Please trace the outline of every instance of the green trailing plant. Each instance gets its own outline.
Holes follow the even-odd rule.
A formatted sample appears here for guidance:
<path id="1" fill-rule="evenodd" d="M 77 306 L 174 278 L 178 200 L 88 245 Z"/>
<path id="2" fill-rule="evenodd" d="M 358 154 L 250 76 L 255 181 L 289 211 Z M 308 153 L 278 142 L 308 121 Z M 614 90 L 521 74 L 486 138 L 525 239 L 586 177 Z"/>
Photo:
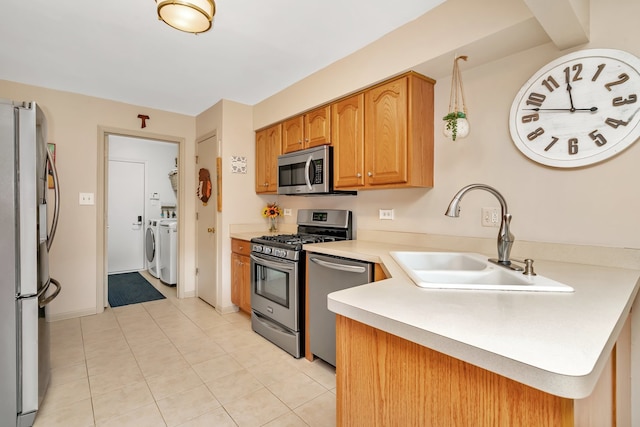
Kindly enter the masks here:
<path id="1" fill-rule="evenodd" d="M 466 118 L 466 114 L 460 110 L 456 112 L 451 112 L 442 118 L 446 123 L 446 129 L 451 131 L 452 140 L 455 141 L 457 136 L 457 122 L 459 118 Z"/>

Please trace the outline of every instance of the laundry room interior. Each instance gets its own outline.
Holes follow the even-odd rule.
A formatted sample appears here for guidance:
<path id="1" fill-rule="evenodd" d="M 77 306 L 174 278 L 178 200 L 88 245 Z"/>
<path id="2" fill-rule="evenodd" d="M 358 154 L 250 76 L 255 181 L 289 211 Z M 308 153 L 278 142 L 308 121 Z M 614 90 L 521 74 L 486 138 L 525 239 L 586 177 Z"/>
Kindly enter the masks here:
<path id="1" fill-rule="evenodd" d="M 177 284 L 177 271 L 178 173 L 178 157 L 179 147 L 177 143 L 118 135 L 108 135 L 108 221 L 107 226 L 108 244 L 108 273 L 110 277 L 124 273 L 139 272 L 149 279 L 156 278 L 164 285 L 174 288 Z"/>

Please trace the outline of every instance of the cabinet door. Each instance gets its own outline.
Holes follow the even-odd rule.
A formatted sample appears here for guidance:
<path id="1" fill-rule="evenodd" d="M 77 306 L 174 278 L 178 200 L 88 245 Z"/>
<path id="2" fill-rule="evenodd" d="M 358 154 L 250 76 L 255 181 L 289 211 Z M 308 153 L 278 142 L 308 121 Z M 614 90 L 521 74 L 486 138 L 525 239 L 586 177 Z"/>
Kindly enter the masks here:
<path id="1" fill-rule="evenodd" d="M 332 141 L 334 149 L 334 188 L 349 188 L 360 187 L 364 185 L 364 121 L 364 95 L 361 93 L 333 104 L 331 108 L 332 130 Z"/>
<path id="2" fill-rule="evenodd" d="M 408 159 L 407 138 L 407 124 L 408 98 L 407 94 L 408 78 L 403 77 L 371 89 L 365 92 L 365 138 L 367 142 L 366 159 L 365 163 L 367 166 L 365 182 L 370 186 L 393 184 L 402 184 L 408 182 L 407 163 Z"/>
<path id="3" fill-rule="evenodd" d="M 331 108 L 329 105 L 310 112 L 304 115 L 304 135 L 305 133 L 304 147 L 307 148 L 331 144 Z"/>
<path id="4" fill-rule="evenodd" d="M 297 151 L 304 148 L 303 139 L 303 135 L 304 117 L 300 115 L 284 122 L 282 130 L 282 152 L 285 154 L 291 152 Z"/>
<path id="5" fill-rule="evenodd" d="M 277 193 L 277 159 L 280 154 L 281 144 L 281 125 L 279 124 L 263 130 L 256 133 L 256 178 L 255 185 L 256 193 Z"/>
<path id="6" fill-rule="evenodd" d="M 238 307 L 242 307 L 242 278 L 243 280 L 242 271 L 242 256 L 233 252 L 231 255 L 231 299 L 232 303 L 238 306 Z"/>
<path id="7" fill-rule="evenodd" d="M 242 259 L 241 272 L 241 294 L 241 309 L 250 314 L 251 312 L 251 274 L 250 257 L 242 255 L 242 256 L 238 257 Z"/>

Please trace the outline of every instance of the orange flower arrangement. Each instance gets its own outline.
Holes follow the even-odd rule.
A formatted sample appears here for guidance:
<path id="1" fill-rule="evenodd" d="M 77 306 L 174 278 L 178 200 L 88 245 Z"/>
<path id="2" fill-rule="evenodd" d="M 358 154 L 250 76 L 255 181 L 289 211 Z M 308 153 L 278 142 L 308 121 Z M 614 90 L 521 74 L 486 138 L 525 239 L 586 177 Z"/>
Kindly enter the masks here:
<path id="1" fill-rule="evenodd" d="M 262 216 L 268 218 L 269 222 L 269 232 L 277 232 L 277 218 L 282 215 L 282 211 L 275 202 L 267 205 L 262 211 Z"/>
<path id="2" fill-rule="evenodd" d="M 275 202 L 273 203 L 267 204 L 267 205 L 262 211 L 262 216 L 268 218 L 277 218 L 277 217 L 282 215 L 282 211 L 280 207 Z"/>

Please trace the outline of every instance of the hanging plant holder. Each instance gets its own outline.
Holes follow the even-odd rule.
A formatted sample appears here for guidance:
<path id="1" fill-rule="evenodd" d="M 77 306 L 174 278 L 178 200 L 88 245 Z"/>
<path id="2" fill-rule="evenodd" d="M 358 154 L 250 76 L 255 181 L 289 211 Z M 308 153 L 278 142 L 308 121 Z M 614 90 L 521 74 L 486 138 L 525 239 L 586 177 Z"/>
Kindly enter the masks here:
<path id="1" fill-rule="evenodd" d="M 459 56 L 454 59 L 449 107 L 448 114 L 443 117 L 445 123 L 443 131 L 444 135 L 454 141 L 458 138 L 465 138 L 469 133 L 469 123 L 467 117 L 467 112 L 461 76 L 458 64 L 458 60 L 467 60 L 467 56 Z"/>

